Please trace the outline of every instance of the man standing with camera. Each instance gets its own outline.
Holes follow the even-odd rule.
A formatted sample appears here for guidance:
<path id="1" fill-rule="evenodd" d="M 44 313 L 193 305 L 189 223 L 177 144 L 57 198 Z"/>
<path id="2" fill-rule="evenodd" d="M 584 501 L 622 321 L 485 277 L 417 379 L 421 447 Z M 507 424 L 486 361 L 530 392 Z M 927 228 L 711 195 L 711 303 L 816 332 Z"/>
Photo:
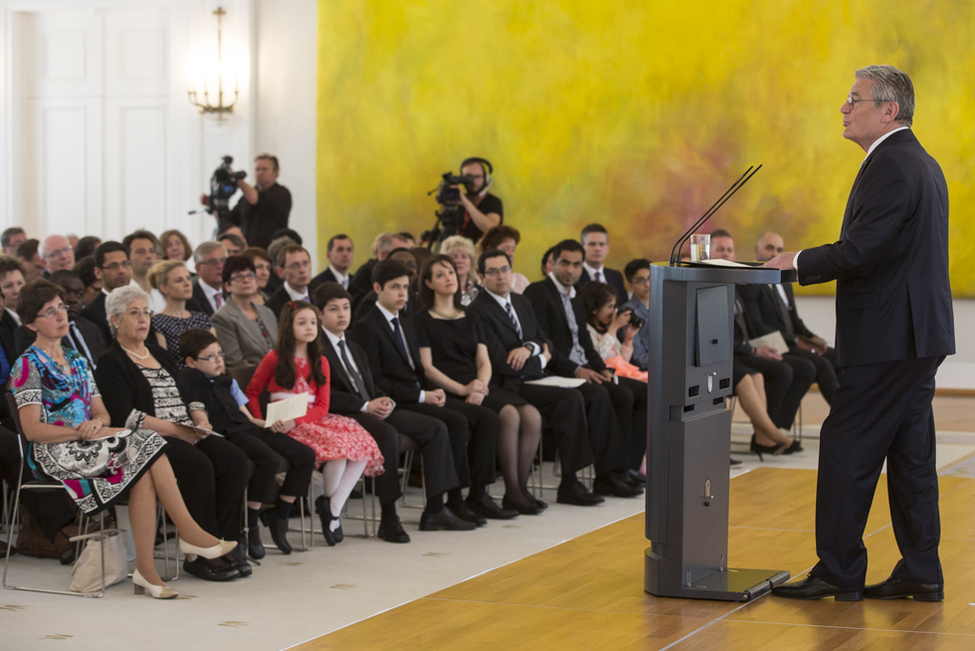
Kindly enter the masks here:
<path id="1" fill-rule="evenodd" d="M 237 179 L 237 185 L 243 195 L 228 215 L 225 223 L 221 224 L 219 228 L 224 229 L 229 223 L 240 227 L 249 245 L 261 247 L 266 250 L 271 243 L 274 232 L 280 229 L 287 228 L 292 202 L 290 191 L 285 187 L 277 183 L 280 168 L 277 157 L 263 152 L 255 158 L 255 183 L 253 187 L 243 179 Z M 202 195 L 201 200 L 202 205 L 209 205 L 209 195 Z"/>
<path id="2" fill-rule="evenodd" d="M 464 211 L 460 226 L 459 234 L 469 239 L 476 244 L 485 231 L 497 226 L 503 222 L 503 209 L 502 200 L 487 191 L 493 182 L 492 176 L 493 168 L 488 160 L 476 157 L 467 159 L 461 163 L 460 175 L 472 178 L 470 182 L 464 184 L 467 193 L 461 192 L 458 204 Z M 453 186 L 458 189 L 462 186 Z"/>

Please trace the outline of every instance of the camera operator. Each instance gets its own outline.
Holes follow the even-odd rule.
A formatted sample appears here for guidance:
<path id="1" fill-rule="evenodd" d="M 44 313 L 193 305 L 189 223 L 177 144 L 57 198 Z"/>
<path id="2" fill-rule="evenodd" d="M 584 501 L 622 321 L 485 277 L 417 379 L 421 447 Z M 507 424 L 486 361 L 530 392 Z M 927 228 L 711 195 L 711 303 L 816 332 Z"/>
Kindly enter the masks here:
<path id="1" fill-rule="evenodd" d="M 460 192 L 460 201 L 456 203 L 463 208 L 464 214 L 461 224 L 459 234 L 469 239 L 476 244 L 484 232 L 504 222 L 502 201 L 488 191 L 493 181 L 491 175 L 493 168 L 488 160 L 474 157 L 462 161 L 460 172 L 461 176 L 469 175 L 473 180 L 465 185 L 466 193 Z M 460 189 L 460 185 L 452 187 Z"/>
<path id="2" fill-rule="evenodd" d="M 237 187 L 242 191 L 243 195 L 218 228 L 223 231 L 228 224 L 239 225 L 249 245 L 267 249 L 276 230 L 287 228 L 292 202 L 290 191 L 276 182 L 280 171 L 277 157 L 267 153 L 258 155 L 255 159 L 255 183 L 253 187 L 243 179 L 236 179 Z M 208 195 L 201 195 L 201 204 L 209 206 L 210 200 Z"/>

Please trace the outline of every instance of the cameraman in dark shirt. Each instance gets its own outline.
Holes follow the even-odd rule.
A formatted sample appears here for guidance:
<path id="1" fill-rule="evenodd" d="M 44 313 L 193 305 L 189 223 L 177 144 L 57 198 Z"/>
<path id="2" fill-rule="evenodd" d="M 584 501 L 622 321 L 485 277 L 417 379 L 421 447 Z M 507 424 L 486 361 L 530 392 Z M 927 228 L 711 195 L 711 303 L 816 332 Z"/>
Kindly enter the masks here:
<path id="1" fill-rule="evenodd" d="M 225 222 L 218 227 L 222 230 L 231 223 L 240 227 L 249 245 L 267 249 L 272 240 L 273 233 L 279 229 L 287 228 L 292 202 L 290 191 L 277 183 L 280 168 L 277 157 L 267 153 L 258 155 L 255 159 L 255 183 L 253 187 L 245 179 L 237 179 L 237 186 L 244 194 L 230 212 Z M 209 206 L 209 195 L 203 195 L 200 202 Z"/>
<path id="2" fill-rule="evenodd" d="M 465 185 L 466 193 L 461 191 L 459 205 L 463 208 L 464 213 L 459 234 L 476 243 L 486 231 L 504 222 L 502 200 L 487 192 L 493 181 L 491 177 L 493 168 L 488 160 L 480 158 L 469 158 L 461 163 L 460 174 L 473 176 L 472 182 Z"/>

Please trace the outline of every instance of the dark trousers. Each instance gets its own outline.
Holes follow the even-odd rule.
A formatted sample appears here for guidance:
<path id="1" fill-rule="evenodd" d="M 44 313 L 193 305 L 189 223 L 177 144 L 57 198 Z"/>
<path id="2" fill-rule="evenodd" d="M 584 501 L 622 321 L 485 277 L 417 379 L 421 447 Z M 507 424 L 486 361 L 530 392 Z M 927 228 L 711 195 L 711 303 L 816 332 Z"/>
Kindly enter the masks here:
<path id="1" fill-rule="evenodd" d="M 648 383 L 642 381 L 620 377 L 619 380 L 620 386 L 627 388 L 633 395 L 633 405 L 630 413 L 631 423 L 629 434 L 626 438 L 629 442 L 627 453 L 627 468 L 636 470 L 640 468 L 643 458 L 647 451 L 648 421 Z M 618 417 L 621 417 L 621 412 L 617 411 Z"/>
<path id="2" fill-rule="evenodd" d="M 263 503 L 271 502 L 274 497 L 273 488 L 282 457 L 287 461 L 289 465 L 280 493 L 284 495 L 299 497 L 307 495 L 316 458 L 313 449 L 283 433 L 255 427 L 227 435 L 227 440 L 240 448 L 254 465 L 248 485 L 248 500 Z"/>
<path id="3" fill-rule="evenodd" d="M 453 458 L 447 426 L 440 420 L 397 408 L 384 420 L 362 412 L 343 414 L 355 420 L 371 434 L 384 458 L 385 473 L 375 478 L 376 493 L 382 505 L 392 503 L 402 495 L 398 474 L 401 434 L 415 442 L 423 459 L 427 497 L 439 495 L 459 486 Z"/>
<path id="4" fill-rule="evenodd" d="M 936 443 L 932 403 L 935 387 L 935 374 L 943 358 L 924 358 L 844 368 L 835 401 L 821 431 L 816 510 L 816 537 L 819 562 L 813 569 L 813 575 L 846 590 L 863 590 L 867 568 L 867 557 L 863 536 L 876 486 L 885 458 L 892 526 L 902 557 L 895 570 L 896 578 L 923 583 L 944 583 L 938 552 L 940 529 L 938 480 L 935 457 Z"/>
<path id="5" fill-rule="evenodd" d="M 627 466 L 627 453 L 629 442 L 624 436 L 619 424 L 620 418 L 627 420 L 632 419 L 633 399 L 632 392 L 624 387 L 610 383 L 598 384 L 586 383 L 575 389 L 582 394 L 585 402 L 588 432 L 594 458 L 594 466 L 597 476 L 606 474 L 613 471 L 624 470 Z M 626 417 L 620 416 L 620 412 L 625 413 Z"/>
<path id="6" fill-rule="evenodd" d="M 21 500 L 23 505 L 48 539 L 53 542 L 56 535 L 64 526 L 75 520 L 77 508 L 64 490 L 26 490 L 21 492 Z M 8 483 L 12 492 L 16 489 L 21 460 L 16 433 L 4 427 L 0 427 L 0 479 Z M 24 462 L 23 482 L 34 481 L 28 464 Z"/>
<path id="7" fill-rule="evenodd" d="M 838 387 L 838 379 L 832 363 L 829 358 L 817 354 L 800 348 L 796 346 L 790 346 L 790 352 L 783 357 L 787 358 L 795 358 L 807 360 L 812 363 L 815 369 L 815 380 L 823 397 L 832 406 L 835 393 Z"/>
<path id="8" fill-rule="evenodd" d="M 166 452 L 172 466 L 181 494 L 189 512 L 197 523 L 210 534 L 226 540 L 239 539 L 242 528 L 244 490 L 248 482 L 248 460 L 244 452 L 224 438 L 210 436 L 193 445 L 174 437 L 167 437 L 168 446 Z"/>
<path id="9" fill-rule="evenodd" d="M 810 361 L 794 357 L 785 356 L 781 362 L 752 355 L 735 356 L 735 360 L 763 375 L 769 416 L 776 426 L 783 429 L 791 428 L 802 400 L 815 378 L 815 368 Z"/>
<path id="10" fill-rule="evenodd" d="M 593 462 L 593 455 L 586 419 L 586 404 L 582 393 L 573 389 L 523 384 L 515 391 L 531 404 L 536 407 L 554 431 L 559 452 L 561 467 L 563 476 L 569 477 Z"/>

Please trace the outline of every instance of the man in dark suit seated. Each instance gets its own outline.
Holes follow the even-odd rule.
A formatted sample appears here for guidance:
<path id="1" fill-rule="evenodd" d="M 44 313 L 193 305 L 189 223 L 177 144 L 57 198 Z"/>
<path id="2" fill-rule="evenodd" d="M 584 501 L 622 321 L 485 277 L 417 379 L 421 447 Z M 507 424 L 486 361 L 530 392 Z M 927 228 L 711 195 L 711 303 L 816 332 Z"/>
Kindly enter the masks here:
<path id="1" fill-rule="evenodd" d="M 294 245 L 283 248 L 278 252 L 275 264 L 283 275 L 285 281 L 282 285 L 266 302 L 266 306 L 279 316 L 282 308 L 286 302 L 301 300 L 309 302 L 316 285 L 311 282 L 311 258 L 307 250 L 302 245 Z"/>
<path id="2" fill-rule="evenodd" d="M 354 246 L 350 236 L 343 234 L 339 234 L 330 238 L 327 245 L 327 258 L 329 262 L 328 267 L 313 279 L 312 283 L 316 285 L 325 282 L 336 282 L 345 289 L 349 289 L 352 278 L 349 270 L 353 264 Z"/>
<path id="3" fill-rule="evenodd" d="M 609 253 L 610 249 L 607 230 L 600 224 L 589 224 L 582 230 L 580 240 L 585 252 L 585 256 L 581 275 L 575 285 L 576 292 L 580 290 L 591 279 L 611 285 L 617 292 L 617 305 L 623 305 L 629 298 L 626 289 L 622 273 L 618 270 L 606 268 L 604 262 Z"/>
<path id="4" fill-rule="evenodd" d="M 63 288 L 63 299 L 69 321 L 69 330 L 61 342 L 82 354 L 93 372 L 100 356 L 105 352 L 107 345 L 100 330 L 97 326 L 81 316 L 82 310 L 81 298 L 84 294 L 84 286 L 78 275 L 68 270 L 60 270 L 51 274 L 50 281 Z M 36 340 L 36 332 L 22 325 L 15 330 L 15 344 L 18 357 Z"/>
<path id="5" fill-rule="evenodd" d="M 399 233 L 382 233 L 375 238 L 370 249 L 373 256 L 356 271 L 348 289 L 353 298 L 352 308 L 355 315 L 359 303 L 372 289 L 372 269 L 380 261 L 384 261 L 393 250 L 401 248 L 411 248 L 412 244 L 405 236 Z"/>
<path id="6" fill-rule="evenodd" d="M 81 312 L 81 316 L 99 327 L 106 342 L 111 342 L 113 337 L 108 324 L 105 308 L 105 300 L 109 293 L 118 287 L 125 286 L 130 283 L 132 266 L 129 260 L 127 248 L 121 243 L 114 241 L 105 241 L 95 249 L 94 256 L 95 265 L 94 273 L 102 282 L 102 289 L 99 295 L 88 304 Z"/>
<path id="7" fill-rule="evenodd" d="M 468 309 L 480 317 L 487 341 L 492 368 L 492 384 L 520 395 L 537 408 L 547 420 L 555 434 L 561 463 L 562 476 L 557 495 L 558 503 L 591 506 L 604 502 L 603 498 L 590 492 L 577 478 L 577 472 L 594 462 L 594 448 L 603 449 L 608 427 L 605 420 L 590 422 L 587 417 L 586 402 L 581 392 L 569 388 L 536 385 L 528 383 L 552 375 L 548 367 L 553 359 L 549 342 L 539 327 L 529 299 L 511 291 L 512 272 L 510 259 L 504 251 L 492 250 L 483 253 L 478 260 L 478 271 L 480 282 L 485 291 L 479 293 Z M 613 418 L 607 404 L 603 417 Z M 590 439 L 591 434 L 600 443 L 593 447 Z"/>
<path id="8" fill-rule="evenodd" d="M 827 403 L 832 404 L 838 383 L 835 364 L 835 351 L 827 346 L 825 340 L 811 332 L 805 325 L 797 312 L 792 283 L 783 283 L 775 285 L 748 285 L 748 296 L 755 301 L 766 331 L 779 330 L 789 347 L 789 355 L 810 360 L 816 368 L 816 381 L 823 396 Z M 783 252 L 785 247 L 782 238 L 775 233 L 768 232 L 761 237 L 755 246 L 756 260 L 764 262 Z"/>
<path id="9" fill-rule="evenodd" d="M 381 505 L 381 518 L 378 537 L 389 542 L 404 543 L 411 541 L 397 517 L 396 500 L 402 495 L 397 469 L 400 456 L 400 434 L 415 442 L 422 456 L 428 502 L 443 503 L 443 494 L 459 486 L 446 426 L 441 420 L 401 409 L 374 383 L 367 356 L 363 348 L 345 336 L 351 321 L 351 295 L 336 283 L 326 282 L 317 288 L 313 297 L 314 303 L 322 312 L 324 337 L 323 346 L 332 374 L 330 384 L 330 411 L 353 418 L 372 435 L 384 457 L 385 473 L 375 478 L 375 489 Z"/>
<path id="10" fill-rule="evenodd" d="M 833 406 L 822 428 L 816 502 L 816 550 L 820 560 L 803 582 L 772 588 L 773 595 L 800 599 L 815 599 L 831 596 L 838 600 L 911 598 L 936 602 L 944 599 L 944 577 L 939 557 L 940 524 L 935 422 L 932 408 L 936 373 L 945 356 L 955 352 L 954 323 L 948 259 L 949 222 L 947 182 L 939 165 L 923 148 L 911 129 L 915 93 L 909 76 L 892 66 L 870 66 L 856 71 L 856 80 L 842 108 L 844 137 L 858 144 L 867 154 L 852 186 L 838 242 L 774 257 L 767 267 L 797 270 L 800 285 L 836 280 L 836 351 L 843 370 Z M 865 587 L 868 558 L 863 536 L 880 473 L 885 461 L 893 533 L 902 556 L 885 582 Z"/>
<path id="11" fill-rule="evenodd" d="M 192 280 L 193 295 L 185 304 L 185 310 L 201 312 L 211 316 L 225 304 L 227 299 L 222 276 L 224 264 L 228 256 L 226 249 L 219 242 L 209 241 L 201 244 L 197 247 L 193 254 L 197 277 Z"/>
<path id="12" fill-rule="evenodd" d="M 482 488 L 494 480 L 497 434 L 497 416 L 485 407 L 450 398 L 427 379 L 420 358 L 415 332 L 409 320 L 402 320 L 401 310 L 406 301 L 410 272 L 405 266 L 393 260 L 385 260 L 374 267 L 373 276 L 377 302 L 369 312 L 355 324 L 350 334 L 353 341 L 365 350 L 370 371 L 377 386 L 393 399 L 398 408 L 440 420 L 446 425 L 459 486 L 448 491 L 447 507 L 442 507 L 442 499 L 428 500 L 427 509 L 421 519 L 421 530 L 453 529 L 464 530 L 486 523 L 485 519 L 470 509 L 460 489 L 477 484 Z M 468 443 L 472 446 L 468 462 Z"/>
<path id="13" fill-rule="evenodd" d="M 392 250 L 386 259 L 396 261 L 404 265 L 410 272 L 410 286 L 407 296 L 407 301 L 401 310 L 402 319 L 410 319 L 418 308 L 419 301 L 416 280 L 418 268 L 417 260 L 412 250 L 407 248 L 400 248 Z M 371 289 L 357 304 L 353 311 L 353 324 L 370 312 L 377 299 L 377 293 Z"/>
<path id="14" fill-rule="evenodd" d="M 575 286 L 581 274 L 586 253 L 581 244 L 573 240 L 564 240 L 555 246 L 555 268 L 546 279 L 530 284 L 523 295 L 531 301 L 542 331 L 551 342 L 553 359 L 548 369 L 555 374 L 584 379 L 587 383 L 578 388 L 586 398 L 588 421 L 601 424 L 606 433 L 602 448 L 594 447 L 597 478 L 593 488 L 597 493 L 625 497 L 642 493 L 638 476 L 627 472 L 639 468 L 646 449 L 647 403 L 647 383 L 618 377 L 619 385 L 614 382 L 614 375 L 594 348 L 586 324 L 586 317 L 575 296 Z M 598 440 L 589 432 L 594 445 Z"/>

